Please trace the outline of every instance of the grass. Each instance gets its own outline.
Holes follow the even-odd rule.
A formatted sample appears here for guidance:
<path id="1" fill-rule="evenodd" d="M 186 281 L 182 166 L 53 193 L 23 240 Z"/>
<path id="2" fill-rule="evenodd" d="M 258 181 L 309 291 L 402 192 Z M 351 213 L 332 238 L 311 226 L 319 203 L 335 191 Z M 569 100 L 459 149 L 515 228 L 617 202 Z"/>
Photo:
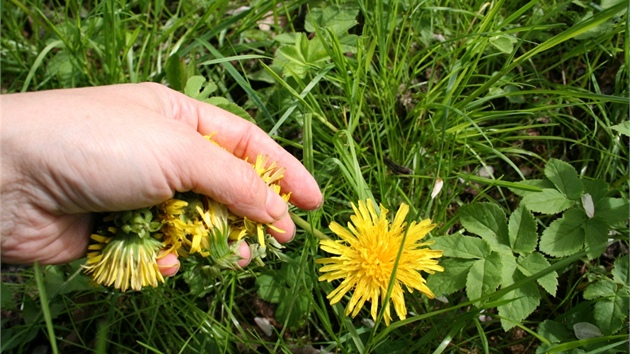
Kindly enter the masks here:
<path id="1" fill-rule="evenodd" d="M 583 287 L 597 276 L 609 274 L 613 261 L 627 253 L 628 233 L 624 229 L 600 259 L 566 258 L 553 264 L 562 274 L 559 295 L 544 297 L 537 311 L 509 332 L 502 331 L 495 311 L 499 297 L 494 297 L 479 309 L 460 292 L 449 295 L 447 304 L 410 294 L 406 303 L 413 315 L 405 321 L 371 327 L 366 309 L 354 320 L 343 315 L 345 302 L 331 307 L 325 297 L 334 287 L 318 281 L 313 259 L 322 255 L 310 227 L 331 236 L 327 226 L 333 219 L 344 224 L 351 212 L 349 203 L 371 196 L 393 211 L 402 202 L 411 205 L 409 220 L 431 217 L 438 225 L 432 237 L 456 233 L 461 229 L 457 209 L 476 200 L 494 203 L 510 211 L 520 199 L 508 189 L 527 179 L 541 178 L 546 161 L 553 157 L 569 162 L 584 179 L 603 179 L 612 185 L 615 195 L 628 199 L 628 138 L 611 128 L 628 119 L 629 50 L 627 3 L 606 1 L 612 8 L 579 1 L 473 2 L 459 0 L 322 2 L 292 1 L 241 2 L 232 0 L 171 2 L 155 1 L 68 2 L 11 0 L 2 2 L 2 93 L 132 82 L 156 81 L 182 91 L 186 78 L 197 73 L 218 83 L 218 94 L 244 107 L 262 128 L 301 160 L 315 176 L 326 198 L 321 210 L 295 213 L 306 223 L 284 253 L 290 262 L 270 259 L 265 267 L 251 267 L 241 273 L 228 272 L 208 283 L 203 297 L 192 296 L 182 274 L 158 289 L 122 294 L 88 286 L 77 263 L 34 270 L 3 267 L 2 300 L 2 352 L 31 352 L 43 347 L 53 352 L 124 352 L 137 353 L 292 352 L 313 349 L 335 352 L 533 352 L 546 341 L 539 328 L 543 321 L 591 309 L 582 295 Z M 279 280 L 290 271 L 293 282 L 283 284 L 289 304 L 264 302 L 257 292 L 262 274 Z M 309 28 L 309 14 L 320 8 L 343 10 L 324 22 L 327 28 Z M 627 322 L 619 333 L 605 336 L 611 351 L 627 346 Z M 567 341 L 562 348 L 589 348 L 602 338 Z M 268 337 L 255 322 L 265 318 L 274 325 Z M 438 178 L 444 181 L 444 189 L 434 200 L 429 196 Z M 310 29 L 310 35 L 295 39 Z"/>

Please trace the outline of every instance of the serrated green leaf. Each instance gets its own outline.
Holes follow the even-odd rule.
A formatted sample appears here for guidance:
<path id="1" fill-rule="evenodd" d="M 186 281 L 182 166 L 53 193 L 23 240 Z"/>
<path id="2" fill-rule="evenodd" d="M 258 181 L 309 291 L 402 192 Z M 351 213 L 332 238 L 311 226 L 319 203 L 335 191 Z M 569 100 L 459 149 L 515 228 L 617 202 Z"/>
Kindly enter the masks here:
<path id="1" fill-rule="evenodd" d="M 611 126 L 611 130 L 612 129 L 626 136 L 630 136 L 630 121 L 627 120 L 619 124 Z"/>
<path id="2" fill-rule="evenodd" d="M 584 226 L 585 240 L 585 246 L 588 251 L 587 255 L 589 259 L 594 259 L 600 256 L 605 251 L 608 241 L 608 232 L 609 226 L 604 222 L 598 219 L 590 219 L 586 218 Z"/>
<path id="3" fill-rule="evenodd" d="M 359 9 L 357 8 L 346 6 L 341 7 L 336 5 L 330 5 L 324 8 L 312 8 L 305 17 L 305 30 L 312 33 L 316 32 L 316 28 L 326 28 L 332 31 L 335 35 L 340 36 L 347 33 L 348 30 L 358 24 L 356 19 Z"/>
<path id="4" fill-rule="evenodd" d="M 536 223 L 534 218 L 530 211 L 521 205 L 510 215 L 508 226 L 508 233 L 510 246 L 515 253 L 526 254 L 533 252 L 535 250 L 538 240 L 538 236 L 536 232 Z"/>
<path id="5" fill-rule="evenodd" d="M 432 248 L 439 249 L 444 251 L 443 255 L 446 257 L 451 257 L 469 259 L 477 259 L 486 257 L 491 252 L 489 244 L 485 240 L 456 233 L 440 237 L 434 238 L 435 243 Z"/>
<path id="6" fill-rule="evenodd" d="M 510 292 L 501 298 L 500 300 L 513 300 L 504 305 L 498 306 L 499 315 L 502 317 L 508 318 L 518 323 L 522 322 L 526 318 L 537 308 L 540 302 L 540 294 L 536 285 L 534 282 L 529 282 Z M 526 277 L 517 269 L 513 269 L 511 278 L 508 282 L 504 282 L 501 287 L 505 287 Z M 516 325 L 509 321 L 501 319 L 501 324 L 504 330 L 507 331 Z"/>
<path id="7" fill-rule="evenodd" d="M 628 297 L 627 293 L 617 292 L 614 296 L 597 302 L 594 307 L 594 317 L 597 324 L 601 331 L 606 335 L 612 335 L 622 328 L 628 315 Z"/>
<path id="8" fill-rule="evenodd" d="M 475 260 L 456 259 L 450 258 L 445 258 L 440 261 L 440 265 L 444 267 L 444 272 L 435 273 L 428 276 L 426 285 L 438 296 L 450 294 L 462 289 L 465 287 L 467 275 Z"/>
<path id="9" fill-rule="evenodd" d="M 549 255 L 562 257 L 574 254 L 582 249 L 585 241 L 585 237 L 584 224 L 587 218 L 583 211 L 574 209 L 570 209 L 564 213 L 563 217 L 552 222 L 547 229 L 544 230 L 541 237 L 539 246 L 541 251 Z"/>
<path id="10" fill-rule="evenodd" d="M 551 265 L 543 255 L 537 252 L 534 252 L 518 260 L 519 270 L 526 276 L 530 276 L 544 270 Z M 558 283 L 558 275 L 555 271 L 537 279 L 537 283 L 546 291 L 554 297 L 556 294 Z"/>
<path id="11" fill-rule="evenodd" d="M 560 343 L 568 341 L 573 339 L 573 333 L 563 324 L 559 322 L 551 320 L 546 320 L 538 325 L 537 333 L 547 339 L 552 343 Z"/>
<path id="12" fill-rule="evenodd" d="M 468 273 L 466 283 L 466 293 L 470 300 L 475 300 L 483 296 L 488 295 L 494 292 L 500 284 L 502 268 L 502 264 L 500 255 L 494 251 L 484 259 L 475 260 Z"/>
<path id="13" fill-rule="evenodd" d="M 571 207 L 576 202 L 569 199 L 561 192 L 555 189 L 544 188 L 541 192 L 534 192 L 526 194 L 521 201 L 521 204 L 528 208 L 531 211 L 550 215 L 559 213 Z"/>
<path id="14" fill-rule="evenodd" d="M 594 218 L 599 219 L 611 226 L 615 225 L 622 222 L 627 223 L 629 218 L 628 209 L 628 202 L 622 199 L 618 198 L 603 198 L 595 203 L 595 213 Z"/>
<path id="15" fill-rule="evenodd" d="M 627 285 L 629 281 L 629 255 L 624 256 L 619 258 L 615 261 L 613 269 L 611 270 L 611 274 L 613 278 L 616 283 L 621 284 Z"/>
<path id="16" fill-rule="evenodd" d="M 583 294 L 583 297 L 588 300 L 592 300 L 601 297 L 606 297 L 613 296 L 617 290 L 617 286 L 612 280 L 608 279 L 602 279 L 588 285 Z"/>
<path id="17" fill-rule="evenodd" d="M 489 203 L 471 203 L 460 208 L 460 219 L 464 228 L 470 232 L 478 235 L 488 242 L 493 250 L 503 252 L 507 245 L 509 246 L 507 223 L 505 213 L 498 205 Z"/>
<path id="18" fill-rule="evenodd" d="M 594 203 L 596 204 L 603 198 L 608 194 L 608 185 L 605 181 L 599 180 L 591 180 L 583 179 L 582 182 L 584 193 L 590 194 L 592 198 Z"/>
<path id="19" fill-rule="evenodd" d="M 576 170 L 569 164 L 563 161 L 556 159 L 550 159 L 545 167 L 545 175 L 556 187 L 556 188 L 570 199 L 575 201 L 579 200 L 583 192 L 582 186 Z"/>

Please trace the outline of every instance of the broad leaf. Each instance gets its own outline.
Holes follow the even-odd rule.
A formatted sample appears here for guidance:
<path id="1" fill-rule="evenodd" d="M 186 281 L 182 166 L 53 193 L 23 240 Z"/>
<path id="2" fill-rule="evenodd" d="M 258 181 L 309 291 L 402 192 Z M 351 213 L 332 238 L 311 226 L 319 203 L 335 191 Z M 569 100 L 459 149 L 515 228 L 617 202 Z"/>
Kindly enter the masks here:
<path id="1" fill-rule="evenodd" d="M 427 286 L 433 291 L 436 296 L 447 295 L 455 292 L 464 288 L 466 284 L 467 275 L 474 262 L 473 260 L 469 260 L 448 258 L 445 258 L 439 262 L 444 268 L 444 272 L 441 272 L 429 275 L 427 281 Z"/>
<path id="2" fill-rule="evenodd" d="M 583 293 L 583 297 L 588 300 L 591 300 L 602 297 L 609 297 L 614 296 L 617 289 L 617 285 L 613 281 L 609 279 L 603 279 L 590 284 Z"/>
<path id="3" fill-rule="evenodd" d="M 584 193 L 590 194 L 592 198 L 594 203 L 596 204 L 608 194 L 608 185 L 605 181 L 599 180 L 591 180 L 583 179 L 582 182 Z"/>
<path id="4" fill-rule="evenodd" d="M 618 198 L 603 198 L 595 203 L 595 214 L 594 218 L 600 219 L 606 223 L 610 226 L 613 226 L 617 224 L 622 222 L 627 223 L 629 218 L 629 213 L 628 204 L 625 200 Z"/>
<path id="5" fill-rule="evenodd" d="M 526 254 L 533 252 L 535 249 L 537 244 L 538 238 L 536 231 L 536 222 L 531 212 L 521 205 L 510 215 L 508 226 L 510 246 L 515 253 Z"/>
<path id="6" fill-rule="evenodd" d="M 614 266 L 611 273 L 615 282 L 619 284 L 628 284 L 629 280 L 629 255 L 624 256 L 619 258 L 615 261 Z"/>
<path id="7" fill-rule="evenodd" d="M 583 192 L 581 183 L 576 170 L 569 164 L 563 161 L 556 159 L 550 159 L 545 167 L 545 175 L 549 180 L 553 182 L 557 189 L 570 199 L 575 201 L 579 200 Z"/>
<path id="8" fill-rule="evenodd" d="M 469 259 L 477 259 L 486 257 L 491 252 L 489 244 L 484 240 L 476 237 L 466 236 L 459 233 L 450 235 L 434 238 L 435 244 L 430 248 L 444 250 L 443 256 L 447 257 L 451 257 Z"/>
<path id="9" fill-rule="evenodd" d="M 608 241 L 608 233 L 609 225 L 602 221 L 598 219 L 590 219 L 586 218 L 584 226 L 585 238 L 585 244 L 588 251 L 587 255 L 589 259 L 594 259 L 598 257 L 605 251 Z"/>
<path id="10" fill-rule="evenodd" d="M 488 295 L 494 292 L 500 284 L 502 267 L 501 258 L 499 254 L 494 252 L 487 257 L 474 262 L 468 274 L 466 284 L 466 291 L 467 295 L 470 300 L 475 300 L 483 296 Z"/>
<path id="11" fill-rule="evenodd" d="M 611 129 L 615 130 L 620 133 L 627 136 L 630 136 L 630 121 L 627 120 L 619 124 L 611 126 Z"/>
<path id="12" fill-rule="evenodd" d="M 594 307 L 594 317 L 596 322 L 603 333 L 607 335 L 610 335 L 615 333 L 621 329 L 628 315 L 628 292 L 620 290 L 611 297 L 598 301 Z"/>
<path id="13" fill-rule="evenodd" d="M 573 333 L 563 324 L 559 322 L 551 320 L 546 320 L 538 325 L 537 333 L 547 339 L 552 343 L 560 343 L 568 341 L 573 339 Z"/>
<path id="14" fill-rule="evenodd" d="M 329 29 L 338 36 L 340 36 L 347 33 L 349 29 L 353 27 L 358 23 L 356 19 L 358 12 L 358 8 L 352 8 L 348 6 L 341 7 L 336 5 L 330 5 L 324 8 L 314 8 L 309 11 L 305 19 L 305 30 L 312 33 L 316 32 L 316 28 L 327 28 Z"/>
<path id="15" fill-rule="evenodd" d="M 585 238 L 584 223 L 587 218 L 582 210 L 571 209 L 564 213 L 563 217 L 552 222 L 547 229 L 543 231 L 540 241 L 540 250 L 548 255 L 561 257 L 574 254 L 583 248 Z"/>
<path id="16" fill-rule="evenodd" d="M 460 208 L 460 217 L 463 227 L 470 232 L 480 236 L 490 244 L 493 250 L 502 251 L 505 247 L 509 245 L 508 236 L 508 231 L 505 213 L 498 205 L 487 203 L 471 203 Z"/>
<path id="17" fill-rule="evenodd" d="M 535 252 L 519 259 L 519 269 L 525 276 L 530 276 L 542 271 L 551 266 L 551 265 L 543 255 L 537 252 Z M 556 294 L 558 283 L 558 275 L 555 271 L 537 279 L 537 283 L 546 291 L 554 297 Z"/>
<path id="18" fill-rule="evenodd" d="M 527 283 L 505 295 L 501 300 L 514 300 L 506 304 L 498 307 L 498 311 L 500 316 L 519 323 L 525 319 L 539 306 L 540 300 L 540 294 L 535 283 Z M 504 320 L 502 318 L 501 323 L 504 330 L 507 331 L 516 325 L 510 321 Z"/>
<path id="19" fill-rule="evenodd" d="M 257 293 L 259 297 L 268 302 L 273 303 L 279 303 L 282 298 L 285 297 L 286 292 L 286 288 L 279 282 L 275 278 L 275 277 L 269 274 L 263 274 L 256 278 Z"/>
<path id="20" fill-rule="evenodd" d="M 544 188 L 541 192 L 534 192 L 526 194 L 521 201 L 521 205 L 523 205 L 532 211 L 545 214 L 554 214 L 562 212 L 572 206 L 575 202 L 569 199 L 561 192 L 555 189 Z"/>

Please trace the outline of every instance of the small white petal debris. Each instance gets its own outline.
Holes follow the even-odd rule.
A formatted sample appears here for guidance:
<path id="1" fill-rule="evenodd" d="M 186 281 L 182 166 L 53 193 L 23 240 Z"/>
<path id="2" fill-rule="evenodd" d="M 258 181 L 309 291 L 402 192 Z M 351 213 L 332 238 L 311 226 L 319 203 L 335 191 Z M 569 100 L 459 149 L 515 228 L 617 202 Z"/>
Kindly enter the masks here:
<path id="1" fill-rule="evenodd" d="M 269 337 L 272 336 L 273 332 L 273 328 L 268 319 L 260 317 L 255 317 L 254 320 L 255 322 L 258 326 L 265 334 L 265 335 Z"/>
<path id="2" fill-rule="evenodd" d="M 433 189 L 431 195 L 431 199 L 433 199 L 439 194 L 443 187 L 444 182 L 443 181 L 441 178 L 437 178 L 433 187 Z"/>
<path id="3" fill-rule="evenodd" d="M 582 204 L 585 210 L 586 214 L 589 218 L 593 218 L 595 211 L 593 200 L 591 195 L 587 193 L 584 193 L 581 198 Z"/>

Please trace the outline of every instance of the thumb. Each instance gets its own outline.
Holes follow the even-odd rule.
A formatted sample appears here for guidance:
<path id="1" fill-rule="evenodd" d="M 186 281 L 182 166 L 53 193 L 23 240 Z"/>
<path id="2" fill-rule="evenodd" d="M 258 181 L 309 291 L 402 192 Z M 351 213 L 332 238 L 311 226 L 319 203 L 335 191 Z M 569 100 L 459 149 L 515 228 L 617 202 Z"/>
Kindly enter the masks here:
<path id="1" fill-rule="evenodd" d="M 180 162 L 179 167 L 185 179 L 181 181 L 182 186 L 175 188 L 179 190 L 191 190 L 197 193 L 206 195 L 225 205 L 235 214 L 261 223 L 270 223 L 280 219 L 288 213 L 287 203 L 262 180 L 251 164 L 238 158 L 215 144 L 210 143 L 197 133 L 196 137 L 187 141 L 194 145 L 186 148 L 187 153 L 181 154 L 189 158 L 175 160 Z"/>

